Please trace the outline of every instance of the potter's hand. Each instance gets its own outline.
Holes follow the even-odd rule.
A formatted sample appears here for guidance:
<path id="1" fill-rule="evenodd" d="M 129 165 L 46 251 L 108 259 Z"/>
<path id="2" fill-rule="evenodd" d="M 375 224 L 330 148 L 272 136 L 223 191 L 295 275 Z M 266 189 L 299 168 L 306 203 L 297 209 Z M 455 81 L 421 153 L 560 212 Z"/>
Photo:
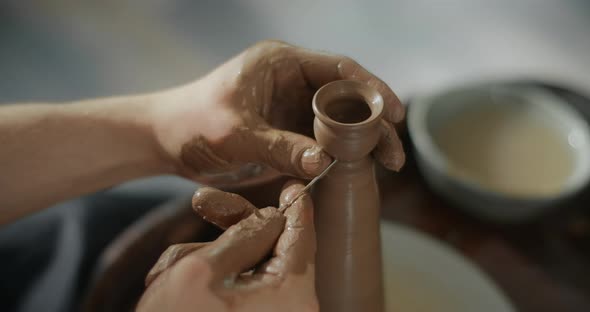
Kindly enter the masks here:
<path id="1" fill-rule="evenodd" d="M 161 144 L 166 152 L 178 161 L 181 174 L 196 179 L 202 174 L 227 170 L 248 162 L 266 164 L 282 173 L 307 179 L 317 175 L 330 163 L 330 158 L 320 151 L 313 137 L 313 128 L 312 96 L 319 87 L 334 80 L 351 79 L 362 81 L 376 88 L 385 99 L 385 120 L 382 125 L 382 138 L 374 155 L 388 168 L 397 170 L 404 164 L 404 152 L 393 125 L 404 118 L 404 109 L 399 100 L 389 87 L 350 58 L 324 53 L 319 53 L 275 41 L 264 41 L 253 46 L 221 66 L 202 79 L 191 84 L 159 94 L 167 105 L 157 105 L 156 133 Z"/>
<path id="2" fill-rule="evenodd" d="M 139 311 L 318 311 L 314 282 L 315 233 L 313 222 L 313 207 L 310 196 L 302 196 L 282 214 L 274 206 L 258 210 L 242 197 L 210 188 L 199 189 L 193 199 L 193 208 L 206 219 L 223 228 L 229 227 L 215 242 L 173 245 L 166 250 L 146 278 L 147 289 L 138 306 Z M 292 181 L 283 188 L 280 201 L 285 204 L 303 188 L 302 184 Z M 263 262 L 269 254 L 273 254 L 269 261 Z"/>

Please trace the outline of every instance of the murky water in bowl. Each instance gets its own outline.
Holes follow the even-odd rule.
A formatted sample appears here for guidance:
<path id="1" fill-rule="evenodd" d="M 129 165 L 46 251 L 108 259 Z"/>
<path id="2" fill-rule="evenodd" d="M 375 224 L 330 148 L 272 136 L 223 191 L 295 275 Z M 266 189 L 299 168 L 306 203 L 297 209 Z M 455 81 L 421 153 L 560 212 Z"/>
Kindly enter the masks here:
<path id="1" fill-rule="evenodd" d="M 470 109 L 460 112 L 446 121 L 433 132 L 435 142 L 447 159 L 450 167 L 451 174 L 469 179 L 486 189 L 510 195 L 523 196 L 547 196 L 559 193 L 573 170 L 573 157 L 565 137 L 538 118 L 532 118 L 527 110 L 510 109 L 508 105 L 498 107 L 485 107 Z"/>

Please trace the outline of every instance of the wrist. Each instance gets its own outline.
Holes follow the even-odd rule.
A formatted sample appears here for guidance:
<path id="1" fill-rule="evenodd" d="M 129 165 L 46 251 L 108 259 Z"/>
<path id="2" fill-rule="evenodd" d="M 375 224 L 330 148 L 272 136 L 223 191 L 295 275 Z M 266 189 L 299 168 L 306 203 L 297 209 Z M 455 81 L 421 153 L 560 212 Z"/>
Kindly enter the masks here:
<path id="1" fill-rule="evenodd" d="M 100 129 L 104 136 L 110 136 L 111 140 L 119 143 L 109 145 L 112 158 L 117 159 L 120 166 L 131 166 L 135 168 L 135 174 L 139 177 L 144 176 L 175 173 L 173 162 L 164 152 L 157 139 L 154 127 L 154 118 L 151 108 L 154 104 L 155 98 L 153 94 L 145 94 L 86 101 L 75 104 L 76 109 L 64 109 L 75 114 L 82 114 L 88 125 L 101 124 Z"/>
<path id="2" fill-rule="evenodd" d="M 137 137 L 141 139 L 139 148 L 150 155 L 150 160 L 161 174 L 178 174 L 178 167 L 174 157 L 167 152 L 159 137 L 157 124 L 158 118 L 156 107 L 162 105 L 161 98 L 158 93 L 149 93 L 135 96 L 122 110 L 126 111 L 122 114 L 128 123 L 137 134 Z"/>
<path id="3" fill-rule="evenodd" d="M 167 161 L 177 175 L 188 177 L 196 175 L 182 160 L 181 156 L 183 145 L 197 137 L 203 134 L 200 127 L 205 121 L 200 118 L 208 115 L 202 103 L 207 101 L 202 98 L 206 96 L 200 81 L 197 81 L 192 83 L 154 93 L 147 95 L 149 122 L 152 135 L 163 156 Z"/>

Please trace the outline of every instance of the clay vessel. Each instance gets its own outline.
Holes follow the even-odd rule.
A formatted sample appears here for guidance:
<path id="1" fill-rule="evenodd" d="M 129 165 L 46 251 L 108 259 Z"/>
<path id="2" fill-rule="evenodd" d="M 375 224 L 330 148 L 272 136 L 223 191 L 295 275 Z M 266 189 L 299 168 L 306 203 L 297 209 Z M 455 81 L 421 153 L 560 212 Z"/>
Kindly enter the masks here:
<path id="1" fill-rule="evenodd" d="M 315 220 L 318 246 L 316 258 L 316 287 L 321 311 L 337 311 L 341 312 L 364 311 L 383 312 L 383 291 L 379 223 L 379 197 L 374 165 L 374 161 L 370 154 L 378 142 L 380 133 L 380 124 L 383 112 L 383 99 L 377 91 L 363 83 L 347 80 L 331 82 L 319 89 L 313 98 L 314 122 L 314 131 L 316 139 L 326 152 L 339 161 L 323 179 L 318 182 L 312 191 L 315 208 Z"/>

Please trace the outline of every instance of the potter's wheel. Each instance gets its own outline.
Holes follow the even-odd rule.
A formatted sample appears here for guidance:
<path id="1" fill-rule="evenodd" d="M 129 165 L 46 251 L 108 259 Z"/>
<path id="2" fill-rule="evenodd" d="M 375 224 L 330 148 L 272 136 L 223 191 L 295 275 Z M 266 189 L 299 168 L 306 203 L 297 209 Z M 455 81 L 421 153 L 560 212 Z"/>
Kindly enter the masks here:
<path id="1" fill-rule="evenodd" d="M 386 311 L 409 312 L 470 312 L 474 311 L 483 312 L 511 312 L 515 311 L 508 300 L 486 275 L 470 262 L 449 247 L 417 231 L 395 223 L 387 222 L 382 222 L 381 227 L 386 305 Z"/>
<path id="2" fill-rule="evenodd" d="M 514 312 L 515 310 L 506 298 L 487 276 L 475 266 L 449 247 L 415 230 L 399 224 L 383 221 L 381 227 L 385 290 L 388 311 L 403 312 L 465 312 Z M 171 202 L 149 213 L 131 227 L 107 248 L 100 261 L 92 284 L 89 288 L 82 311 L 127 311 L 132 309 L 144 289 L 144 277 L 160 255 L 170 244 L 193 241 L 208 241 L 214 239 L 205 234 L 207 225 L 200 218 L 192 218 L 193 214 L 189 199 Z"/>

